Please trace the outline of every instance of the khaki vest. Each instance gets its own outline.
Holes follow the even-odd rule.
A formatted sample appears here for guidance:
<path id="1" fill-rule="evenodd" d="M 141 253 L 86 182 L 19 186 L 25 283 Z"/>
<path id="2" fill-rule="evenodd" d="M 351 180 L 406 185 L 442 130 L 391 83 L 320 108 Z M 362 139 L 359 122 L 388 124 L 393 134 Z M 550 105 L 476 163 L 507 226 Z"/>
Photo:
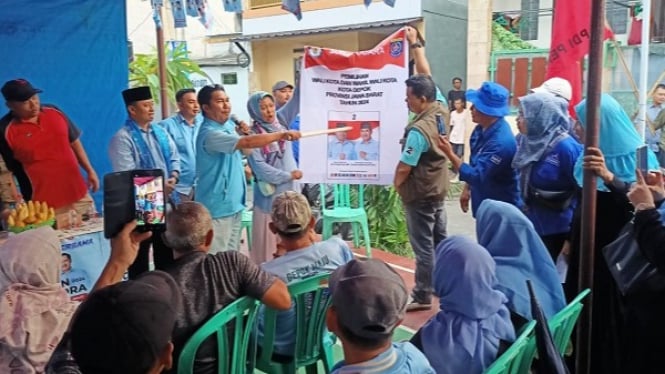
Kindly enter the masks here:
<path id="1" fill-rule="evenodd" d="M 405 129 L 404 137 L 401 142 L 403 152 L 408 134 L 413 128 L 418 129 L 428 142 L 429 150 L 420 156 L 417 166 L 413 167 L 407 180 L 397 189 L 404 203 L 410 203 L 416 201 L 442 201 L 445 197 L 449 188 L 448 169 L 448 161 L 444 154 L 438 147 L 438 129 L 436 121 L 436 114 L 441 114 L 446 126 L 446 131 L 449 131 L 449 111 L 438 102 L 434 102 L 428 109 L 417 115 Z"/>

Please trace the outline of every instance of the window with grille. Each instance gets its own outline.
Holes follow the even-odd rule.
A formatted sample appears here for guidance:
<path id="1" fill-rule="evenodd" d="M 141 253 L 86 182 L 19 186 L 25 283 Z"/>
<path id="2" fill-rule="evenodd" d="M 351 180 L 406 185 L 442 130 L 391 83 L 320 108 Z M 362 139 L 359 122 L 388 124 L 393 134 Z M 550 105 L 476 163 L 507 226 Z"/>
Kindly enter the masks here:
<path id="1" fill-rule="evenodd" d="M 522 15 L 520 21 L 520 35 L 521 39 L 526 40 L 538 40 L 538 24 L 540 0 L 521 0 L 521 5 Z"/>
<path id="2" fill-rule="evenodd" d="M 623 0 L 619 1 L 611 0 L 607 0 L 606 5 L 606 18 L 611 28 L 615 34 L 623 34 L 627 33 L 629 13 L 629 9 L 626 5 L 626 1 Z"/>

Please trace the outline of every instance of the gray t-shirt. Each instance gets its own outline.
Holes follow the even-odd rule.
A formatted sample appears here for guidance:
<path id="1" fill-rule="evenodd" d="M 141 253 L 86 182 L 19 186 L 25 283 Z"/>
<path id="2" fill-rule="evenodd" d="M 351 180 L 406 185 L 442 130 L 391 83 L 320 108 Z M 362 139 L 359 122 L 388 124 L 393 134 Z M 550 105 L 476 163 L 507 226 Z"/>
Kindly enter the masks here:
<path id="1" fill-rule="evenodd" d="M 183 294 L 183 309 L 181 314 L 177 316 L 176 323 L 173 333 L 173 341 L 175 348 L 173 356 L 174 363 L 172 372 L 176 372 L 179 356 L 185 343 L 206 321 L 223 308 L 239 298 L 245 296 L 261 299 L 266 291 L 277 280 L 274 276 L 262 270 L 247 257 L 235 251 L 228 251 L 210 255 L 199 251 L 195 251 L 177 259 L 173 266 L 166 270 L 175 279 Z M 195 373 L 217 373 L 217 345 L 215 339 L 209 339 L 200 346 L 197 353 L 194 370 Z"/>

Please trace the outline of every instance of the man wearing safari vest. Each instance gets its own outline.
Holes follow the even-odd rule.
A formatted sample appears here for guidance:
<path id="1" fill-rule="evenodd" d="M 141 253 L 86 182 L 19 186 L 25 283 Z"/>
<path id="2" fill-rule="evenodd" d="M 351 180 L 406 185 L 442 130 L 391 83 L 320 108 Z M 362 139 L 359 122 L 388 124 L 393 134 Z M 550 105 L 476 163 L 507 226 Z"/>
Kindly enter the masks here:
<path id="1" fill-rule="evenodd" d="M 411 244 L 416 257 L 415 286 L 411 293 L 412 300 L 407 307 L 407 311 L 426 310 L 431 308 L 432 292 L 432 272 L 434 248 L 446 237 L 446 216 L 444 201 L 449 186 L 448 173 L 448 162 L 443 152 L 437 147 L 439 134 L 436 115 L 446 116 L 447 111 L 436 99 L 436 85 L 429 75 L 417 74 L 410 77 L 406 82 L 407 90 L 406 101 L 410 111 L 416 115 L 406 127 L 404 137 L 400 142 L 402 146 L 402 153 L 395 174 L 394 185 L 402 199 L 405 209 L 407 227 Z"/>

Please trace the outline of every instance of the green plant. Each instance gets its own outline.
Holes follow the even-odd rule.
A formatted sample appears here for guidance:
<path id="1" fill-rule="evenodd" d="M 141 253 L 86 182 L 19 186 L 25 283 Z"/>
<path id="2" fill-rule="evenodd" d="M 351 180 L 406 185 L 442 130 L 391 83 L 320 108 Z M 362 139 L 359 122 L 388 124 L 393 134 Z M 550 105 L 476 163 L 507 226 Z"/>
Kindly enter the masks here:
<path id="1" fill-rule="evenodd" d="M 531 49 L 535 49 L 536 47 L 529 43 L 521 39 L 516 35 L 509 31 L 504 28 L 503 26 L 496 22 L 492 22 L 492 50 L 495 51 L 516 50 Z"/>
<path id="2" fill-rule="evenodd" d="M 193 87 L 189 76 L 195 73 L 205 76 L 212 81 L 207 75 L 198 65 L 187 57 L 187 51 L 185 43 L 177 45 L 175 49 L 169 50 L 166 45 L 167 55 L 167 62 L 166 66 L 167 76 L 166 78 L 167 84 L 168 97 L 171 104 L 175 106 L 175 93 L 180 89 Z M 156 52 L 152 54 L 136 54 L 134 59 L 129 66 L 129 78 L 131 87 L 144 86 L 149 86 L 154 100 L 158 103 L 160 98 L 159 91 L 160 90 L 158 57 Z"/>
<path id="3" fill-rule="evenodd" d="M 382 249 L 398 255 L 413 258 L 413 253 L 410 245 L 403 207 L 399 196 L 393 187 L 375 186 L 367 186 L 365 189 L 365 206 L 368 216 L 369 224 L 371 235 L 372 247 Z"/>

